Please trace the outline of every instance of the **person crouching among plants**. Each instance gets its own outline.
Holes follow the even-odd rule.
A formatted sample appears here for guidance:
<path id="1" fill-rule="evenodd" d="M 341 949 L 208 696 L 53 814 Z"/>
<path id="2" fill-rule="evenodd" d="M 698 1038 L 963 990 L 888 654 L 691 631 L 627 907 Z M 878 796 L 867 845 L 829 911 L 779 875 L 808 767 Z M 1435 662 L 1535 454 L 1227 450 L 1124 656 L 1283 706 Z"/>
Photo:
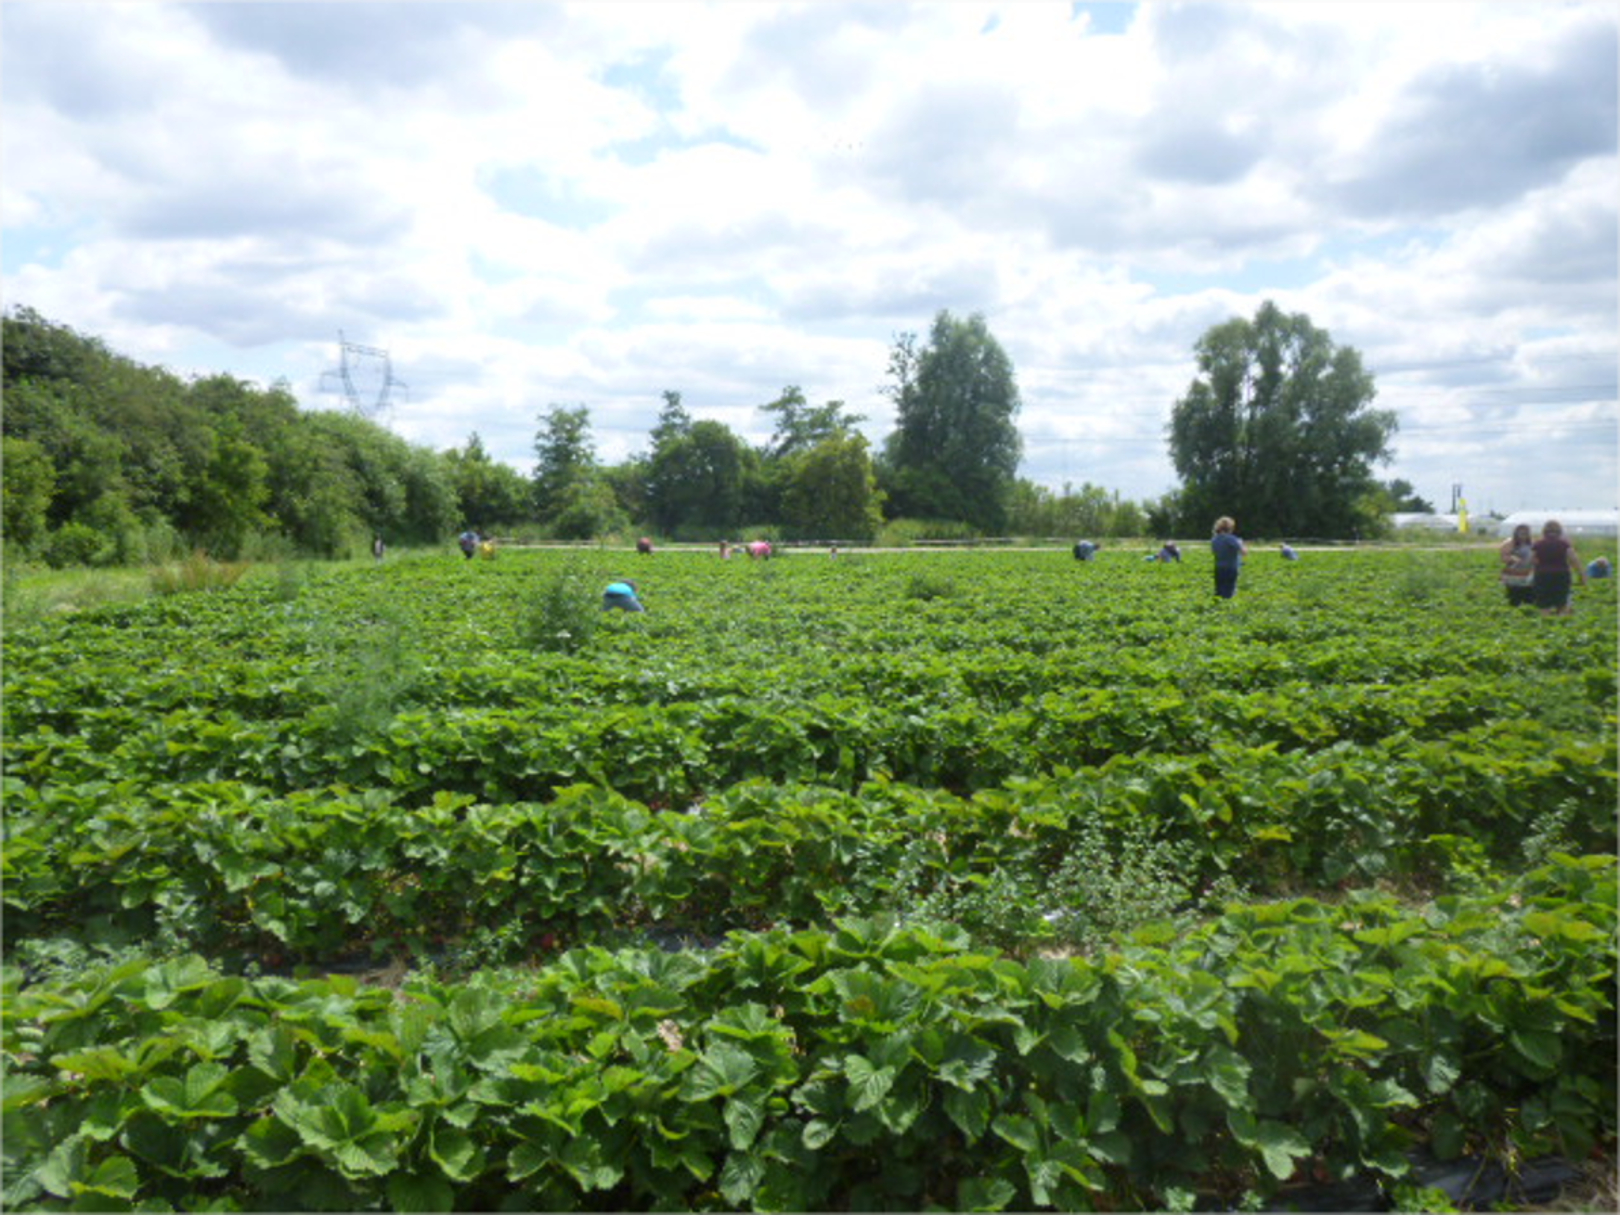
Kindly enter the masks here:
<path id="1" fill-rule="evenodd" d="M 604 593 L 602 606 L 603 610 L 617 609 L 634 612 L 644 612 L 646 609 L 639 599 L 637 589 L 632 581 L 616 581 L 608 585 Z"/>

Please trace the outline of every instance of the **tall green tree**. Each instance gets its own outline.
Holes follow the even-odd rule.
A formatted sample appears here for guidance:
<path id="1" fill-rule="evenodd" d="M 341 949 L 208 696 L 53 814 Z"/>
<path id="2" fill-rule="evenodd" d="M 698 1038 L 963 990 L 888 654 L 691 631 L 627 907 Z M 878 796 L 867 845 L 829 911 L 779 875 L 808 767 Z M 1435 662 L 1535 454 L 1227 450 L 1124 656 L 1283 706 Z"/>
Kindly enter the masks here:
<path id="1" fill-rule="evenodd" d="M 1012 362 L 978 313 L 961 320 L 942 309 L 936 316 L 927 342 L 919 348 L 913 334 L 902 335 L 891 350 L 889 392 L 897 407 L 896 429 L 886 438 L 885 461 L 893 514 L 962 521 L 986 533 L 1005 527 L 1010 495 L 1023 445 L 1014 421 L 1021 404 Z"/>
<path id="2" fill-rule="evenodd" d="M 777 399 L 759 407 L 773 419 L 773 434 L 759 451 L 761 475 L 751 487 L 745 512 L 750 520 L 780 520 L 794 535 L 807 536 L 800 523 L 806 504 L 802 494 L 795 497 L 792 506 L 787 501 L 796 481 L 802 479 L 804 458 L 824 442 L 852 434 L 864 416 L 845 412 L 844 401 L 833 400 L 812 407 L 798 385 L 787 385 Z M 842 535 L 852 538 L 865 533 L 857 531 L 831 532 L 812 528 L 815 536 Z M 839 444 L 836 448 L 841 458 L 851 457 L 855 449 Z M 863 443 L 859 450 L 869 473 L 872 464 Z"/>
<path id="3" fill-rule="evenodd" d="M 1382 488 L 1389 497 L 1391 511 L 1406 512 L 1435 513 L 1435 505 L 1417 494 L 1414 486 L 1404 479 L 1397 478 L 1383 483 Z"/>
<path id="4" fill-rule="evenodd" d="M 459 502 L 449 468 L 445 462 L 429 448 L 408 445 L 405 454 L 403 473 L 405 492 L 405 509 L 403 517 L 392 524 L 385 524 L 379 531 L 385 540 L 390 538 L 389 527 L 394 527 L 393 538 L 416 543 L 438 543 L 452 535 L 460 526 Z"/>
<path id="5" fill-rule="evenodd" d="M 1205 529 L 1219 515 L 1231 515 L 1252 534 L 1347 538 L 1374 526 L 1378 495 L 1371 465 L 1389 460 L 1389 441 L 1397 426 L 1394 413 L 1369 408 L 1377 390 L 1356 349 L 1338 346 L 1304 314 L 1286 314 L 1267 300 L 1252 319 L 1235 318 L 1209 329 L 1195 346 L 1199 375 L 1174 407 L 1168 429 L 1170 456 L 1181 480 L 1178 527 L 1190 531 Z"/>
<path id="6" fill-rule="evenodd" d="M 678 482 L 685 474 L 686 456 L 677 454 L 676 448 L 690 436 L 693 420 L 685 408 L 679 391 L 665 390 L 657 421 L 650 433 L 651 442 L 640 481 L 647 522 L 669 534 L 680 522 L 681 503 L 685 497 L 683 488 Z"/>
<path id="7" fill-rule="evenodd" d="M 534 497 L 536 508 L 543 520 L 555 514 L 563 501 L 573 488 L 594 478 L 597 466 L 588 409 L 582 405 L 572 409 L 553 405 L 543 417 L 535 438 L 536 465 L 534 473 Z"/>
<path id="8" fill-rule="evenodd" d="M 809 449 L 825 440 L 851 431 L 865 419 L 864 415 L 846 413 L 843 400 L 830 400 L 819 406 L 811 406 L 798 385 L 787 385 L 777 399 L 759 408 L 774 418 L 774 430 L 763 454 L 770 460 L 782 460 Z"/>
<path id="9" fill-rule="evenodd" d="M 442 456 L 456 501 L 457 518 L 453 527 L 471 526 L 490 531 L 502 525 L 512 525 L 532 519 L 532 483 L 510 465 L 493 461 L 476 430 L 469 437 L 464 447 L 448 449 Z"/>
<path id="10" fill-rule="evenodd" d="M 756 455 L 730 428 L 715 420 L 691 421 L 684 431 L 656 446 L 649 463 L 648 500 L 653 522 L 665 534 L 713 535 L 736 529 L 742 522 L 751 482 L 757 478 Z"/>
<path id="11" fill-rule="evenodd" d="M 866 438 L 853 430 L 839 430 L 786 460 L 789 469 L 782 498 L 783 523 L 791 535 L 801 539 L 848 540 L 870 540 L 882 526 L 882 494 L 878 488 Z"/>
<path id="12" fill-rule="evenodd" d="M 588 539 L 628 525 L 596 459 L 587 407 L 568 409 L 554 405 L 544 417 L 535 442 L 537 461 L 534 477 L 534 494 L 537 511 L 554 535 L 566 539 Z"/>
<path id="13" fill-rule="evenodd" d="M 213 451 L 203 477 L 195 483 L 179 520 L 182 530 L 211 552 L 228 559 L 238 556 L 250 537 L 266 528 L 270 520 L 264 511 L 270 499 L 269 465 L 262 450 L 238 434 L 236 425 L 214 436 Z"/>
<path id="14" fill-rule="evenodd" d="M 45 449 L 33 441 L 6 435 L 0 438 L 0 493 L 3 497 L 4 544 L 7 551 L 22 556 L 33 555 L 42 549 L 48 530 L 47 514 L 55 489 L 55 469 Z"/>
<path id="15" fill-rule="evenodd" d="M 665 390 L 662 394 L 663 400 L 658 419 L 651 433 L 652 446 L 655 453 L 661 446 L 689 434 L 693 422 L 682 401 L 682 395 L 679 391 Z"/>

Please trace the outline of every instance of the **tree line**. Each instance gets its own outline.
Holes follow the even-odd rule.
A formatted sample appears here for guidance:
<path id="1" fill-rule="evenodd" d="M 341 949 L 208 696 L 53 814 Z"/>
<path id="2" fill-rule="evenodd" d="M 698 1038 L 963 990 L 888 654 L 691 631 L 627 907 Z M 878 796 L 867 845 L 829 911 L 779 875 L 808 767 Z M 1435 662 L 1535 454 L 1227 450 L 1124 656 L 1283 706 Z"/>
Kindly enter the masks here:
<path id="1" fill-rule="evenodd" d="M 710 540 L 759 531 L 784 539 L 869 540 L 879 536 L 1129 536 L 1203 533 L 1216 513 L 1232 514 L 1265 535 L 1369 535 L 1408 486 L 1374 482 L 1369 465 L 1386 457 L 1394 417 L 1367 408 L 1374 391 L 1355 351 L 1337 347 L 1303 316 L 1286 316 L 1267 303 L 1253 321 L 1235 320 L 1208 332 L 1196 349 L 1200 374 L 1174 409 L 1166 438 L 1183 485 L 1155 501 L 1135 503 L 1090 483 L 1055 491 L 1016 476 L 1023 445 L 1015 420 L 1021 406 L 1013 364 L 981 317 L 938 312 L 927 335 L 900 334 L 890 351 L 888 394 L 895 406 L 896 426 L 876 451 L 857 427 L 866 419 L 835 399 L 814 405 L 795 384 L 761 407 L 774 429 L 757 448 L 720 421 L 694 419 L 678 391 L 666 390 L 645 450 L 613 465 L 598 459 L 587 406 L 552 405 L 537 418 L 532 476 L 492 458 L 475 431 L 461 447 L 435 452 L 348 412 L 301 409 L 285 381 L 267 388 L 223 374 L 186 379 L 115 353 L 101 342 L 19 305 L 2 318 L 4 539 L 8 557 L 66 565 L 138 564 L 201 548 L 218 557 L 359 555 L 379 536 L 389 545 L 440 544 L 465 527 L 528 538 L 591 539 L 645 532 L 676 540 Z"/>

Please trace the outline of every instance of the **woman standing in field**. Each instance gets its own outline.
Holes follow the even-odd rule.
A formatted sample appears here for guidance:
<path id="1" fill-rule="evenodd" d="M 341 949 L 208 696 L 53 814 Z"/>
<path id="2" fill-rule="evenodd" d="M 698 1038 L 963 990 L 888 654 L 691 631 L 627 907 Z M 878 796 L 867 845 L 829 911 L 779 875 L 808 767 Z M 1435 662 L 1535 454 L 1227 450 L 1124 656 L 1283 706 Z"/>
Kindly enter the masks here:
<path id="1" fill-rule="evenodd" d="M 1215 522 L 1211 546 L 1215 560 L 1214 576 L 1216 597 L 1230 599 L 1234 596 L 1243 557 L 1246 553 L 1246 548 L 1242 540 L 1235 535 L 1235 522 L 1231 517 L 1223 516 Z"/>
<path id="2" fill-rule="evenodd" d="M 1510 606 L 1528 606 L 1534 602 L 1534 560 L 1532 532 L 1528 524 L 1518 524 L 1511 536 L 1503 541 L 1499 549 L 1502 566 L 1501 580 Z"/>
<path id="3" fill-rule="evenodd" d="M 1572 543 L 1564 536 L 1561 524 L 1555 520 L 1549 520 L 1544 524 L 1542 537 L 1532 545 L 1534 564 L 1533 587 L 1534 602 L 1544 616 L 1572 615 L 1572 578 L 1584 586 L 1586 581 L 1585 572 Z"/>

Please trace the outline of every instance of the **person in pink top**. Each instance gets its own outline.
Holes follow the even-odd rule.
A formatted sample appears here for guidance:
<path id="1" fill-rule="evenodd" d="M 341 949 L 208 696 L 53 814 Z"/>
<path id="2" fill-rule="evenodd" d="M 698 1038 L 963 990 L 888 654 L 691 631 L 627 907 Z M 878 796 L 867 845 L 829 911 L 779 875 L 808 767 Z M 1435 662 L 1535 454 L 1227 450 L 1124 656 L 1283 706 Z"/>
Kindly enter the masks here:
<path id="1" fill-rule="evenodd" d="M 1532 546 L 1534 566 L 1533 583 L 1534 602 L 1544 616 L 1572 615 L 1572 580 L 1585 586 L 1586 574 L 1573 545 L 1565 536 L 1561 524 L 1555 520 L 1549 520 L 1544 524 L 1542 536 Z"/>
<path id="2" fill-rule="evenodd" d="M 759 559 L 768 558 L 772 555 L 772 549 L 770 543 L 765 540 L 756 540 L 748 544 L 748 551 L 751 558 Z"/>

